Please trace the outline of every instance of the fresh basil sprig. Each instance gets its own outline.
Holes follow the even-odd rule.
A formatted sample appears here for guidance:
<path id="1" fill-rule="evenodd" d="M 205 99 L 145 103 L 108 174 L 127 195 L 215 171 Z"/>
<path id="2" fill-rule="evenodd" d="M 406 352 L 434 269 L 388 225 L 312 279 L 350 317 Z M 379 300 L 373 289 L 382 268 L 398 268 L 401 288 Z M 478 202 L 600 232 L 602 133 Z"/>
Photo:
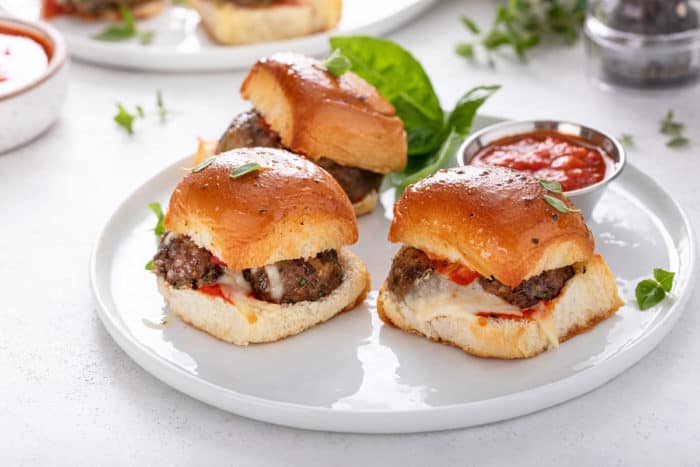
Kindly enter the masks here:
<path id="1" fill-rule="evenodd" d="M 339 49 L 334 49 L 328 58 L 325 59 L 322 63 L 323 65 L 328 71 L 330 73 L 337 78 L 351 69 L 351 61 L 341 53 Z"/>
<path id="2" fill-rule="evenodd" d="M 477 109 L 501 86 L 483 86 L 472 89 L 459 100 L 452 111 L 446 115 L 441 106 L 431 82 L 422 66 L 410 53 L 391 41 L 364 36 L 331 37 L 331 48 L 337 49 L 352 62 L 352 70 L 378 89 L 381 94 L 392 103 L 406 130 L 409 160 L 405 169 L 401 172 L 391 174 L 390 181 L 398 187 L 404 187 L 438 170 L 456 152 L 464 138 L 469 134 Z"/>
<path id="3" fill-rule="evenodd" d="M 236 179 L 242 176 L 252 172 L 260 170 L 265 169 L 265 167 L 256 162 L 250 162 L 240 166 L 230 173 L 229 175 L 231 179 Z"/>
<path id="4" fill-rule="evenodd" d="M 686 137 L 683 134 L 685 128 L 684 124 L 675 120 L 673 111 L 669 110 L 661 123 L 659 132 L 671 138 L 666 142 L 666 146 L 674 148 L 688 146 L 691 141 Z"/>
<path id="5" fill-rule="evenodd" d="M 654 279 L 646 279 L 639 282 L 636 287 L 635 294 L 640 310 L 644 311 L 660 303 L 672 289 L 673 281 L 676 273 L 657 268 L 653 270 Z"/>
<path id="6" fill-rule="evenodd" d="M 116 123 L 127 131 L 128 134 L 133 135 L 134 131 L 133 125 L 135 120 L 139 118 L 146 118 L 147 114 L 141 105 L 135 105 L 135 113 L 129 112 L 121 103 L 117 103 L 117 113 L 113 118 Z M 165 106 L 161 90 L 156 90 L 156 100 L 157 112 L 160 117 L 161 122 L 165 123 L 171 112 Z"/>
<path id="7" fill-rule="evenodd" d="M 166 229 L 164 225 L 164 214 L 160 203 L 156 202 L 148 203 L 148 206 L 151 210 L 157 217 L 157 222 L 153 230 L 156 236 L 159 238 L 165 233 Z"/>

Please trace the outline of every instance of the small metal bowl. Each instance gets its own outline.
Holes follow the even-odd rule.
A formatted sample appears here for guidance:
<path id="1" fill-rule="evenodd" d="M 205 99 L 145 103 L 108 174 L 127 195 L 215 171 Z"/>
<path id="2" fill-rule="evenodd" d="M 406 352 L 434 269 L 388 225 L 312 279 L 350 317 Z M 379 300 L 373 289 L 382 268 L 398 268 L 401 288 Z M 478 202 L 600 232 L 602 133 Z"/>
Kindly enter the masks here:
<path id="1" fill-rule="evenodd" d="M 595 207 L 601 198 L 609 183 L 621 173 L 626 164 L 626 152 L 623 145 L 615 138 L 603 132 L 579 124 L 559 121 L 541 121 L 508 121 L 489 126 L 471 135 L 463 144 L 456 155 L 459 166 L 469 165 L 472 158 L 483 148 L 493 142 L 502 138 L 541 130 L 557 132 L 566 135 L 576 136 L 595 146 L 604 150 L 610 157 L 612 161 L 612 167 L 608 166 L 604 179 L 597 183 L 580 189 L 565 192 L 566 196 L 581 210 L 585 218 L 589 219 Z"/>

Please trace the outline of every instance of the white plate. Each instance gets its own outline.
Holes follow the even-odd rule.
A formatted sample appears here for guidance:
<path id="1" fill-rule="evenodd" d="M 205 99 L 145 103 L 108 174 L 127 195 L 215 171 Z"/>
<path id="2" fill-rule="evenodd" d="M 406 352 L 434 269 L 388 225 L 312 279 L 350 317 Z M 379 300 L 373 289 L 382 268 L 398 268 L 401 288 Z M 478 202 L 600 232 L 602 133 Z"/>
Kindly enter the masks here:
<path id="1" fill-rule="evenodd" d="M 474 358 L 458 350 L 382 325 L 373 307 L 377 288 L 384 279 L 397 246 L 385 241 L 389 224 L 384 208 L 359 220 L 361 240 L 352 249 L 366 261 L 372 276 L 373 291 L 362 306 L 297 336 L 273 344 L 253 345 L 243 348 L 223 343 L 182 323 L 164 307 L 164 301 L 157 292 L 153 275 L 143 268 L 155 252 L 154 217 L 146 205 L 153 200 L 166 204 L 170 193 L 191 161 L 187 158 L 162 171 L 129 196 L 112 215 L 97 239 L 90 265 L 90 278 L 100 317 L 113 338 L 140 365 L 167 384 L 195 398 L 234 413 L 269 422 L 307 429 L 375 433 L 428 431 L 470 426 L 514 417 L 555 405 L 598 387 L 639 360 L 658 343 L 678 319 L 689 292 L 695 262 L 694 237 L 682 209 L 651 179 L 631 165 L 611 186 L 589 222 L 597 238 L 597 248 L 610 263 L 627 306 L 589 332 L 569 340 L 557 349 L 526 361 L 503 361 Z M 677 272 L 672 298 L 646 313 L 637 310 L 633 295 L 636 281 L 649 276 L 655 266 Z M 382 199 L 388 208 L 394 197 L 386 191 Z"/>
<path id="2" fill-rule="evenodd" d="M 328 50 L 328 38 L 333 35 L 349 35 L 354 34 L 383 35 L 427 9 L 436 0 L 344 0 L 341 20 L 337 30 L 284 41 L 279 41 L 241 46 L 220 46 L 211 40 L 200 24 L 199 14 L 189 8 L 173 6 L 157 17 L 139 22 L 139 29 L 155 31 L 153 43 L 146 46 L 139 44 L 137 40 L 115 43 L 99 41 L 91 38 L 105 27 L 105 22 L 87 22 L 73 17 L 57 17 L 50 22 L 64 34 L 71 55 L 76 58 L 102 65 L 147 70 L 174 71 L 203 71 L 247 68 L 261 57 L 280 51 L 294 51 L 310 55 L 322 54 Z M 0 0 L 0 5 L 12 13 L 35 19 L 39 17 L 38 3 L 32 2 L 32 7 L 27 6 L 26 0 Z"/>

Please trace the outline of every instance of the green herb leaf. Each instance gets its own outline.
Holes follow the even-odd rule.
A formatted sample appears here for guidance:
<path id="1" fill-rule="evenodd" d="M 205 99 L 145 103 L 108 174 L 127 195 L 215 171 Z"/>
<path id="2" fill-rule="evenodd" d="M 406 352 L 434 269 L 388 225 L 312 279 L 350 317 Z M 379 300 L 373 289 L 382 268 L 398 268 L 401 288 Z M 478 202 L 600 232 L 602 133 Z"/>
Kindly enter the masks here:
<path id="1" fill-rule="evenodd" d="M 156 100 L 158 112 L 162 123 L 165 123 L 170 112 L 167 109 L 164 104 L 161 90 L 159 89 L 156 93 Z"/>
<path id="2" fill-rule="evenodd" d="M 349 71 L 352 65 L 350 61 L 347 57 L 343 55 L 339 49 L 334 49 L 328 58 L 325 59 L 322 63 L 325 68 L 336 78 Z"/>
<path id="3" fill-rule="evenodd" d="M 468 30 L 474 34 L 480 34 L 480 29 L 476 23 L 472 20 L 466 16 L 462 15 L 464 16 L 461 16 L 461 20 L 462 22 Z"/>
<path id="4" fill-rule="evenodd" d="M 307 282 L 306 278 L 302 277 L 301 277 L 298 282 L 298 285 L 303 287 L 304 286 L 308 283 Z"/>
<path id="5" fill-rule="evenodd" d="M 625 134 L 623 133 L 620 137 L 620 141 L 627 149 L 631 149 L 635 147 L 635 144 L 633 135 L 629 134 Z"/>
<path id="6" fill-rule="evenodd" d="M 671 110 L 669 110 L 664 118 L 661 122 L 660 133 L 670 136 L 680 136 L 684 129 L 684 124 L 674 120 L 674 112 Z"/>
<path id="7" fill-rule="evenodd" d="M 663 287 L 657 282 L 655 280 L 647 279 L 638 283 L 635 290 L 635 294 L 640 310 L 644 311 L 660 303 L 665 298 L 666 293 Z"/>
<path id="8" fill-rule="evenodd" d="M 477 111 L 484 103 L 484 102 L 500 89 L 500 85 L 493 85 L 489 86 L 481 86 L 473 88 L 459 99 L 449 117 L 448 122 L 448 126 L 464 136 L 467 136 L 471 130 L 472 124 Z"/>
<path id="9" fill-rule="evenodd" d="M 138 117 L 142 118 L 145 117 L 145 113 L 140 105 L 137 105 L 136 108 L 137 113 Z"/>
<path id="10" fill-rule="evenodd" d="M 203 170 L 213 163 L 215 161 L 216 157 L 215 155 L 204 160 L 199 164 L 195 167 L 191 169 L 191 173 L 197 173 Z"/>
<path id="11" fill-rule="evenodd" d="M 123 23 L 117 26 L 112 26 L 93 36 L 94 39 L 104 41 L 121 41 L 133 38 L 137 35 L 137 29 L 135 20 L 130 10 L 123 2 L 119 2 L 118 7 L 119 12 L 122 19 Z"/>
<path id="12" fill-rule="evenodd" d="M 120 103 L 117 103 L 118 113 L 114 117 L 114 121 L 123 128 L 130 134 L 134 134 L 133 127 L 133 122 L 136 116 L 127 111 Z"/>
<path id="13" fill-rule="evenodd" d="M 544 199 L 550 206 L 556 210 L 561 213 L 571 213 L 580 212 L 580 209 L 575 209 L 569 208 L 567 204 L 562 200 L 558 198 L 548 195 L 544 195 Z"/>
<path id="14" fill-rule="evenodd" d="M 153 260 L 151 260 L 146 263 L 145 268 L 146 270 L 151 271 L 153 270 Z"/>
<path id="15" fill-rule="evenodd" d="M 455 48 L 455 53 L 458 55 L 471 60 L 474 58 L 474 45 L 471 43 L 458 43 Z"/>
<path id="16" fill-rule="evenodd" d="M 671 292 L 672 287 L 675 274 L 674 272 L 670 272 L 659 268 L 655 268 L 653 272 L 654 278 L 659 284 L 663 289 L 667 293 Z"/>
<path id="17" fill-rule="evenodd" d="M 157 217 L 157 221 L 156 225 L 153 230 L 156 236 L 159 238 L 167 231 L 164 225 L 164 214 L 161 207 L 160 203 L 156 202 L 148 203 L 148 206 L 153 212 Z"/>
<path id="18" fill-rule="evenodd" d="M 678 147 L 683 147 L 689 145 L 690 141 L 689 139 L 683 136 L 675 136 L 665 144 L 669 147 L 675 148 Z"/>
<path id="19" fill-rule="evenodd" d="M 420 63 L 407 51 L 391 41 L 367 36 L 345 36 L 330 38 L 331 48 L 337 49 L 350 60 L 354 72 L 376 87 L 383 96 L 393 104 L 398 117 L 402 119 L 407 135 L 408 155 L 424 155 L 438 149 L 448 132 L 445 127 L 445 117 L 438 98 L 428 77 Z"/>
<path id="20" fill-rule="evenodd" d="M 266 168 L 255 162 L 250 162 L 242 165 L 229 174 L 230 178 L 235 179 L 252 172 Z"/>
<path id="21" fill-rule="evenodd" d="M 556 193 L 562 193 L 562 187 L 560 183 L 556 181 L 540 179 L 539 182 L 545 189 L 551 192 Z"/>

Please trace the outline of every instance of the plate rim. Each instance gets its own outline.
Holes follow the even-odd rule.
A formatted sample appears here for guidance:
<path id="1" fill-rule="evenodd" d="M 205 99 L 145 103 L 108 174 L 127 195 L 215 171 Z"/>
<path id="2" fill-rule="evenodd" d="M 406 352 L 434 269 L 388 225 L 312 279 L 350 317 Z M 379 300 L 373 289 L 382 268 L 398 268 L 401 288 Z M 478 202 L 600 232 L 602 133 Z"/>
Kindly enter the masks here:
<path id="1" fill-rule="evenodd" d="M 187 156 L 161 169 L 134 188 L 116 204 L 100 227 L 91 251 L 88 267 L 90 285 L 98 316 L 114 341 L 137 363 L 146 371 L 169 386 L 193 398 L 228 412 L 264 422 L 304 429 L 338 432 L 363 433 L 413 433 L 463 428 L 510 419 L 551 407 L 581 396 L 603 385 L 642 359 L 661 342 L 681 316 L 690 297 L 690 282 L 682 283 L 682 289 L 674 291 L 676 298 L 651 333 L 647 333 L 630 347 L 604 361 L 565 378 L 532 388 L 484 400 L 433 407 L 423 407 L 407 409 L 359 409 L 316 407 L 290 402 L 268 400 L 257 396 L 244 394 L 215 384 L 190 373 L 155 353 L 139 340 L 117 319 L 116 311 L 107 306 L 98 279 L 98 253 L 104 248 L 103 243 L 116 215 L 127 202 L 165 173 L 181 167 L 192 158 Z M 626 174 L 632 173 L 657 189 L 674 207 L 688 235 L 689 277 L 694 277 L 697 270 L 696 237 L 688 217 L 680 204 L 655 180 L 632 164 L 627 164 Z"/>

